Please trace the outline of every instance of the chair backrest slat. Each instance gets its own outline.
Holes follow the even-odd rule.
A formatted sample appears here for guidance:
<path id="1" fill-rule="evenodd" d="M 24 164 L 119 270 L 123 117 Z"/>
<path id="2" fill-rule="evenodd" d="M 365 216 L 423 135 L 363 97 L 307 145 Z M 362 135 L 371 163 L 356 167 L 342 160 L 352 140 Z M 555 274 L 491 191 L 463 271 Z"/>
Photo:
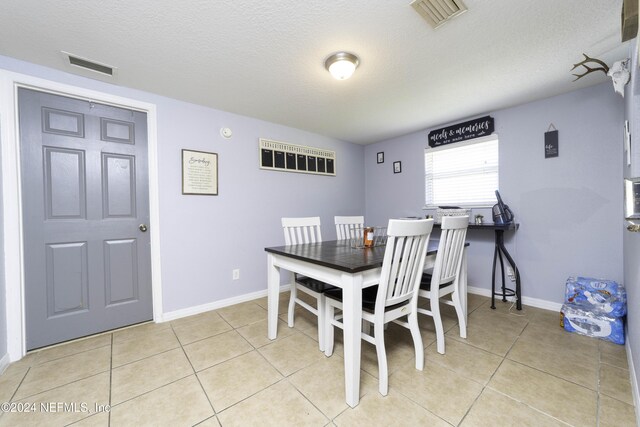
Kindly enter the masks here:
<path id="1" fill-rule="evenodd" d="M 294 245 L 306 243 L 311 243 L 322 242 L 320 227 L 320 217 L 306 217 L 302 218 L 281 218 L 285 239 L 285 245 Z"/>
<path id="2" fill-rule="evenodd" d="M 401 254 L 403 253 L 406 242 L 406 237 L 398 237 L 396 240 L 395 248 L 391 256 L 391 268 L 389 274 L 388 286 L 386 294 L 386 299 L 393 298 L 396 291 L 397 281 L 400 275 L 401 265 L 400 266 L 401 258 Z M 385 259 L 386 257 L 386 251 L 385 253 Z"/>
<path id="3" fill-rule="evenodd" d="M 364 216 L 335 216 L 334 218 L 336 229 L 337 240 L 343 240 L 358 237 L 362 237 L 362 232 L 364 225 Z"/>
<path id="4" fill-rule="evenodd" d="M 416 279 L 417 275 L 421 276 L 416 280 L 419 282 L 421 278 L 422 271 L 422 267 L 417 268 L 417 264 L 419 263 L 418 256 L 419 246 L 419 242 L 416 237 L 412 237 L 412 247 L 409 261 L 407 264 L 407 271 L 410 273 L 405 276 L 405 283 L 401 293 L 406 293 L 410 291 L 412 284 Z M 424 265 L 424 259 L 423 262 Z"/>
<path id="5" fill-rule="evenodd" d="M 433 226 L 433 219 L 426 220 L 390 220 L 387 231 L 388 238 L 382 268 L 375 310 L 383 310 L 388 306 L 408 301 L 412 298 L 417 298 L 417 294 L 426 256 L 428 242 Z"/>
<path id="6" fill-rule="evenodd" d="M 432 288 L 441 284 L 446 283 L 454 279 L 458 273 L 461 264 L 465 240 L 468 227 L 468 216 L 445 216 L 442 219 L 440 240 L 432 277 L 437 283 L 432 282 Z"/>

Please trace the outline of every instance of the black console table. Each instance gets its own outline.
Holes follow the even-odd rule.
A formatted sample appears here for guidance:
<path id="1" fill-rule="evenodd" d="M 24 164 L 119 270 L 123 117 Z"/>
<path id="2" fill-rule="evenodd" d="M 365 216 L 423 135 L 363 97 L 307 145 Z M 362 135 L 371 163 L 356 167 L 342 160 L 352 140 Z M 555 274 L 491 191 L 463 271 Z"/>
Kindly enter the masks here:
<path id="1" fill-rule="evenodd" d="M 492 278 L 492 295 L 491 308 L 495 310 L 495 295 L 502 295 L 502 301 L 506 302 L 506 296 L 516 296 L 516 306 L 517 310 L 522 310 L 521 289 L 521 281 L 518 268 L 516 264 L 504 245 L 504 232 L 508 230 L 518 230 L 519 224 L 513 223 L 505 225 L 497 225 L 490 222 L 485 224 L 470 224 L 469 228 L 474 229 L 492 229 L 495 233 L 495 245 L 493 261 Z M 505 276 L 503 254 L 511 266 L 515 276 L 515 290 L 505 287 Z M 502 284 L 501 287 L 501 292 L 495 292 L 496 262 L 498 258 L 500 262 Z"/>
<path id="2" fill-rule="evenodd" d="M 521 287 L 521 281 L 519 271 L 515 262 L 507 250 L 504 244 L 504 232 L 510 230 L 517 230 L 520 224 L 514 223 L 503 225 L 488 223 L 479 224 L 469 223 L 469 229 L 493 230 L 495 233 L 495 245 L 493 261 L 492 280 L 492 292 L 491 308 L 495 310 L 495 295 L 502 295 L 502 301 L 506 302 L 506 296 L 516 296 L 516 306 L 517 310 L 522 310 Z M 507 259 L 513 270 L 515 277 L 515 290 L 506 287 L 503 255 Z M 500 292 L 496 292 L 495 288 L 497 260 L 500 261 L 502 283 Z M 439 227 L 439 224 L 435 224 L 434 227 Z"/>

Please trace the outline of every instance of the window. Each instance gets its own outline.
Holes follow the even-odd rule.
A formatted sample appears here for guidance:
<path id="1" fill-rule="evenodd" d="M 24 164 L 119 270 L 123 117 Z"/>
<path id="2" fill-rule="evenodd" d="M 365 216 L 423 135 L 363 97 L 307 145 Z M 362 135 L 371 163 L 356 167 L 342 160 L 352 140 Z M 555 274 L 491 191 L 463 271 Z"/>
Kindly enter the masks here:
<path id="1" fill-rule="evenodd" d="M 426 203 L 427 207 L 448 206 L 476 207 L 485 206 L 491 206 L 496 203 L 495 192 L 498 188 L 498 138 L 496 134 L 466 142 L 432 148 L 425 149 L 425 163 Z"/>

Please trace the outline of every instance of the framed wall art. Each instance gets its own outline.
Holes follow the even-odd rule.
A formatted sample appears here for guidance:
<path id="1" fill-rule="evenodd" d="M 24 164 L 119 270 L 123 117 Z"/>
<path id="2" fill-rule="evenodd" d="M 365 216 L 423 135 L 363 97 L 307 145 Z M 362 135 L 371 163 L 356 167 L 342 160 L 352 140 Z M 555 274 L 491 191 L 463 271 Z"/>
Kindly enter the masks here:
<path id="1" fill-rule="evenodd" d="M 402 172 L 401 161 L 396 161 L 394 162 L 393 163 L 393 169 L 394 173 L 400 173 Z"/>
<path id="2" fill-rule="evenodd" d="M 218 154 L 216 153 L 182 149 L 182 194 L 187 195 L 218 195 Z"/>

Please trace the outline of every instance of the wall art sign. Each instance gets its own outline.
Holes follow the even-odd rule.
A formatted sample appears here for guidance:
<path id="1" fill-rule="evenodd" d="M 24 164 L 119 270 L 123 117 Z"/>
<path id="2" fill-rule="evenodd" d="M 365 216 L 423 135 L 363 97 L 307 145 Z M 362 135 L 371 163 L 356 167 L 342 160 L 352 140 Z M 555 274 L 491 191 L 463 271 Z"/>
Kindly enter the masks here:
<path id="1" fill-rule="evenodd" d="M 559 156 L 559 134 L 558 130 L 551 130 L 544 133 L 544 146 L 545 158 L 553 158 Z"/>
<path id="2" fill-rule="evenodd" d="M 182 149 L 182 194 L 189 195 L 218 195 L 218 157 L 217 153 L 206 152 Z"/>
<path id="3" fill-rule="evenodd" d="M 483 117 L 431 131 L 428 135 L 428 143 L 431 148 L 435 147 L 490 135 L 494 132 L 494 119 L 488 115 Z"/>
<path id="4" fill-rule="evenodd" d="M 402 171 L 401 161 L 396 161 L 394 162 L 393 163 L 393 169 L 394 173 L 401 173 Z"/>
<path id="5" fill-rule="evenodd" d="M 293 144 L 260 138 L 259 141 L 259 160 L 261 169 L 334 176 L 336 175 L 336 155 L 335 151 Z"/>

